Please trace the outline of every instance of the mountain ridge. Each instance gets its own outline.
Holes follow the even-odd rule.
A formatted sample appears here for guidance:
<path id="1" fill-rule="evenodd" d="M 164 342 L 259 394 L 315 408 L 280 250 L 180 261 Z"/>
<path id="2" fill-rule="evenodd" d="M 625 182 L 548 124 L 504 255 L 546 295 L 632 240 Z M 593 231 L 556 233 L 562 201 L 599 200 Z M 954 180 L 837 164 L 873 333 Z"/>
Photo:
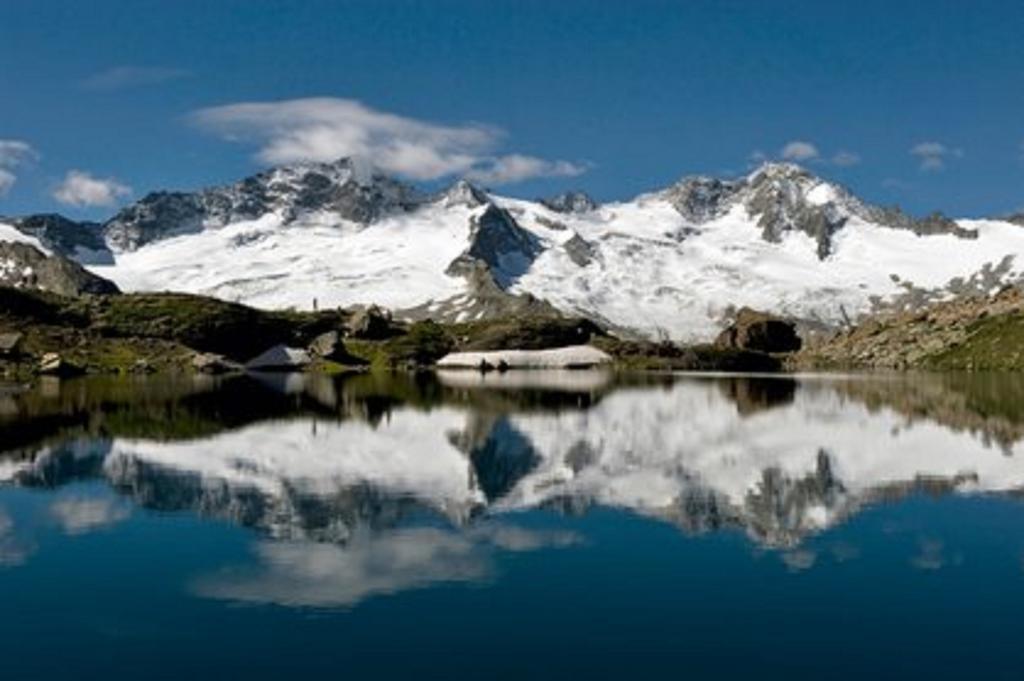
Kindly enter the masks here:
<path id="1" fill-rule="evenodd" d="M 837 327 L 878 309 L 917 307 L 954 295 L 1021 282 L 1024 231 L 1012 220 L 953 220 L 940 214 L 915 218 L 894 207 L 876 206 L 794 164 L 766 163 L 745 177 L 726 179 L 691 174 L 664 188 L 625 201 L 599 204 L 581 191 L 533 201 L 501 197 L 463 179 L 440 191 L 426 192 L 346 158 L 330 163 L 306 163 L 274 168 L 233 183 L 191 192 L 152 192 L 99 225 L 42 216 L 5 220 L 14 228 L 129 290 L 182 290 L 270 308 L 380 303 L 397 311 L 455 322 L 500 316 L 525 295 L 566 313 L 585 315 L 630 334 L 686 340 L 713 337 L 731 311 L 745 305 L 826 327 Z M 478 304 L 484 289 L 491 304 Z"/>

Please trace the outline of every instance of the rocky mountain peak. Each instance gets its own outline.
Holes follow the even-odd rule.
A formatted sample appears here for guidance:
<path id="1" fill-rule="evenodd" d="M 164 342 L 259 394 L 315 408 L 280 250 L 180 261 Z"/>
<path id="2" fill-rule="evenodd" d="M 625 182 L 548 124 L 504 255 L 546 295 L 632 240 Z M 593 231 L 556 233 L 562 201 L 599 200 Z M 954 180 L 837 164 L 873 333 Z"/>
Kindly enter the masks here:
<path id="1" fill-rule="evenodd" d="M 455 276 L 477 276 L 479 268 L 484 266 L 498 287 L 505 289 L 526 272 L 532 263 L 544 249 L 535 235 L 521 227 L 507 210 L 489 204 L 484 211 L 470 220 L 469 247 L 448 266 L 446 273 Z"/>
<path id="2" fill-rule="evenodd" d="M 545 199 L 541 199 L 540 203 L 551 210 L 561 213 L 585 213 L 595 210 L 599 207 L 597 202 L 591 198 L 588 194 L 582 191 L 567 191 Z"/>
<path id="3" fill-rule="evenodd" d="M 446 207 L 451 206 L 463 206 L 473 208 L 489 203 L 490 199 L 486 192 L 467 180 L 461 179 L 452 185 L 440 195 L 440 199 Z"/>
<path id="4" fill-rule="evenodd" d="M 103 226 L 103 231 L 108 244 L 116 250 L 133 250 L 149 242 L 172 235 L 219 227 L 233 222 L 256 219 L 269 213 L 278 213 L 287 224 L 306 212 L 331 212 L 346 220 L 367 225 L 386 213 L 407 211 L 422 203 L 423 197 L 412 187 L 368 168 L 360 162 L 348 158 L 329 163 L 301 163 L 267 170 L 233 184 L 191 192 L 154 192 L 122 210 Z"/>
<path id="5" fill-rule="evenodd" d="M 58 213 L 31 215 L 11 220 L 10 224 L 23 233 L 37 239 L 48 249 L 67 257 L 72 257 L 88 263 L 110 263 L 110 255 L 103 240 L 99 224 L 92 222 L 79 222 L 66 218 Z"/>
<path id="6" fill-rule="evenodd" d="M 686 220 L 699 224 L 724 215 L 733 204 L 743 185 L 743 181 L 724 180 L 707 176 L 687 176 L 663 192 L 664 197 Z"/>

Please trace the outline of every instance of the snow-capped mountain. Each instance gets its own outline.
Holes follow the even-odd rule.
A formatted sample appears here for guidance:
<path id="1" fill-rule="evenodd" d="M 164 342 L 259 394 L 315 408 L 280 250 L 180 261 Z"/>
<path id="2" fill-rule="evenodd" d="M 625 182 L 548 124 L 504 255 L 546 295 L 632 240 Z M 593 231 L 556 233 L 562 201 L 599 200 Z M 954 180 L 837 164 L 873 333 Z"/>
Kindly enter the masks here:
<path id="1" fill-rule="evenodd" d="M 843 188 L 791 164 L 767 164 L 742 179 L 688 177 L 667 188 L 622 202 L 599 205 L 583 193 L 572 192 L 537 202 L 497 196 L 462 180 L 441 193 L 426 193 L 346 159 L 333 163 L 294 165 L 271 170 L 227 186 L 190 193 L 155 192 L 121 211 L 101 227 L 83 225 L 82 243 L 35 229 L 35 234 L 54 251 L 76 259 L 126 290 L 176 290 L 206 294 L 263 307 L 309 307 L 378 303 L 408 316 L 466 320 L 507 313 L 511 306 L 539 306 L 587 316 L 621 331 L 686 340 L 712 338 L 734 308 L 746 306 L 832 327 L 884 306 L 914 306 L 963 293 L 990 292 L 1024 277 L 1024 229 L 1010 220 L 952 220 L 937 214 L 921 219 L 863 202 Z M 27 221 L 11 223 L 25 234 Z M 106 250 L 93 248 L 101 237 Z"/>

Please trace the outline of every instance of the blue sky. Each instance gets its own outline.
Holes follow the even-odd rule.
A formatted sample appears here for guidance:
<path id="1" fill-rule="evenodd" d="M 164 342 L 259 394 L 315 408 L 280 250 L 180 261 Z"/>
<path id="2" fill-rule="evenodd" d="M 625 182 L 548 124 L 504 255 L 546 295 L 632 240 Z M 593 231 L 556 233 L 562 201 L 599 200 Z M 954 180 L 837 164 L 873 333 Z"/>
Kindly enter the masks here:
<path id="1" fill-rule="evenodd" d="M 156 188 L 193 188 L 237 179 L 271 163 L 350 150 L 373 156 L 387 169 L 433 185 L 466 173 L 508 194 L 531 197 L 577 186 L 604 200 L 627 198 L 692 173 L 743 173 L 755 159 L 790 156 L 875 202 L 899 204 L 917 213 L 938 209 L 954 215 L 1001 214 L 1024 206 L 1024 2 L 834 2 L 478 1 L 223 1 L 3 0 L 0 12 L 0 215 L 55 210 L 77 217 L 104 217 L 126 202 Z"/>

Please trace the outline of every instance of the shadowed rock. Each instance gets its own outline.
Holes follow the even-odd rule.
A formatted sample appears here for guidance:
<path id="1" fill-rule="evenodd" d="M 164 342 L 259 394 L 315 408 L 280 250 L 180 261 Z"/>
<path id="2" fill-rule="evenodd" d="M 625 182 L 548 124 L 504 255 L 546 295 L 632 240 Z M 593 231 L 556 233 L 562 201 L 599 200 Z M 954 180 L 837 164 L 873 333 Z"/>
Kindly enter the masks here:
<path id="1" fill-rule="evenodd" d="M 742 308 L 738 312 L 733 323 L 719 334 L 715 343 L 718 347 L 731 349 L 750 350 L 773 353 L 794 352 L 801 348 L 801 340 L 797 334 L 793 323 L 772 315 L 747 308 Z"/>

